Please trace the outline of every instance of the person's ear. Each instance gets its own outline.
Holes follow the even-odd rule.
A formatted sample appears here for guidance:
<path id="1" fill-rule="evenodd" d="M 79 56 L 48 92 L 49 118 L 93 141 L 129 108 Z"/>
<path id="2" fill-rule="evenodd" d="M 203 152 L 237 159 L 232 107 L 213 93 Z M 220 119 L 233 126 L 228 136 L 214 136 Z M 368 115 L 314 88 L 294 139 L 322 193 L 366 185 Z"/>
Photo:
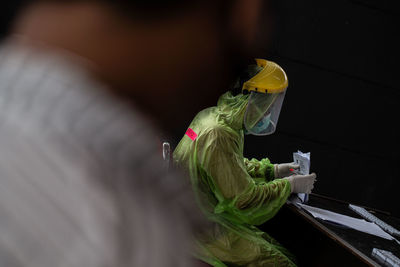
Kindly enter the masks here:
<path id="1" fill-rule="evenodd" d="M 248 47 L 254 44 L 258 26 L 262 7 L 262 0 L 236 0 L 233 4 L 231 11 L 231 24 L 233 32 L 236 36 L 235 35 L 236 39 L 242 41 L 244 45 Z"/>

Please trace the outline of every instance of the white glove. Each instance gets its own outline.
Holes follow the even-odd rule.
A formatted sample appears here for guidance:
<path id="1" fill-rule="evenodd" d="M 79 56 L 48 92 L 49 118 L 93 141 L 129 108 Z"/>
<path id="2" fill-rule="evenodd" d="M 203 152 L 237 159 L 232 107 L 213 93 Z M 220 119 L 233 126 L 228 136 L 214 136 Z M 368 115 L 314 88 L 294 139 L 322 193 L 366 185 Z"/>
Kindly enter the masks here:
<path id="1" fill-rule="evenodd" d="M 316 180 L 316 175 L 317 174 L 314 173 L 307 175 L 293 175 L 288 177 L 282 178 L 289 181 L 291 185 L 291 192 L 294 193 L 307 193 L 307 194 L 311 193 L 311 192 L 314 187 L 313 185 Z"/>
<path id="2" fill-rule="evenodd" d="M 275 178 L 280 178 L 287 177 L 291 175 L 296 174 L 296 173 L 292 171 L 297 170 L 301 167 L 293 162 L 291 163 L 275 164 L 274 166 L 274 170 Z"/>

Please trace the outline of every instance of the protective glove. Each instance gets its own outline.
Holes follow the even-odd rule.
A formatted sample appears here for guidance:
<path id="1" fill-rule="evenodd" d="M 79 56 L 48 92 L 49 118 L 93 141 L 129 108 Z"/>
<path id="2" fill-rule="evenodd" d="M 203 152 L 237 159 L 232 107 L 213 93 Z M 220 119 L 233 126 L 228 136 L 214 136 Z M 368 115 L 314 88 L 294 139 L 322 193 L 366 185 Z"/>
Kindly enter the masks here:
<path id="1" fill-rule="evenodd" d="M 291 185 L 291 192 L 294 193 L 311 193 L 311 192 L 314 187 L 313 185 L 316 180 L 316 175 L 317 174 L 314 173 L 307 175 L 293 175 L 288 177 L 282 178 L 289 181 Z"/>
<path id="2" fill-rule="evenodd" d="M 287 177 L 291 175 L 295 174 L 294 170 L 298 170 L 300 166 L 298 165 L 293 162 L 291 163 L 275 164 L 274 166 L 274 170 L 275 178 L 280 178 Z"/>

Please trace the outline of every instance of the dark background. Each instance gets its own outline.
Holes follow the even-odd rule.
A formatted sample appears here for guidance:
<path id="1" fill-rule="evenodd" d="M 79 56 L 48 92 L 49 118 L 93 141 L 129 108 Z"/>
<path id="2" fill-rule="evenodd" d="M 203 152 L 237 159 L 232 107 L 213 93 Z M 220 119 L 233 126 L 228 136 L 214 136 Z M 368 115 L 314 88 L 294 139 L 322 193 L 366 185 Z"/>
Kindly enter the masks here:
<path id="1" fill-rule="evenodd" d="M 400 107 L 399 69 L 400 59 L 399 23 L 400 11 L 395 1 L 375 0 L 275 0 L 270 2 L 269 13 L 273 18 L 262 18 L 263 28 L 259 35 L 259 56 L 276 62 L 283 67 L 289 77 L 289 86 L 281 113 L 277 130 L 273 135 L 261 137 L 245 136 L 245 156 L 259 158 L 267 157 L 274 163 L 291 162 L 293 151 L 311 152 L 311 171 L 317 173 L 317 181 L 313 192 L 341 200 L 389 212 L 400 219 L 400 164 L 399 147 L 400 129 L 399 125 Z M 189 122 L 177 133 L 176 140 L 181 138 Z"/>
<path id="2" fill-rule="evenodd" d="M 332 0 L 328 1 L 314 0 L 274 0 L 268 7 L 274 16 L 262 19 L 263 29 L 259 35 L 259 56 L 276 62 L 284 68 L 289 78 L 289 86 L 276 133 L 265 137 L 247 136 L 245 142 L 245 156 L 260 158 L 267 156 L 274 163 L 292 161 L 292 153 L 298 150 L 311 153 L 311 169 L 319 176 L 313 192 L 358 204 L 391 212 L 395 216 L 400 217 L 400 210 L 398 197 L 400 189 L 400 177 L 398 140 L 400 136 L 399 117 L 399 103 L 400 92 L 398 84 L 399 34 L 398 28 L 400 11 L 395 1 L 375 0 Z M 18 1 L 1 6 L 0 35 L 4 33 L 12 16 Z M 174 146 L 183 135 L 189 122 L 180 129 L 176 129 L 176 133 L 171 142 Z"/>
<path id="3" fill-rule="evenodd" d="M 247 136 L 245 140 L 245 156 L 260 158 L 267 156 L 273 162 L 290 162 L 294 151 L 311 152 L 311 170 L 317 173 L 317 182 L 313 192 L 358 204 L 391 212 L 395 217 L 400 217 L 400 202 L 398 198 L 400 186 L 399 158 L 399 102 L 400 96 L 399 83 L 399 17 L 400 13 L 395 1 L 369 0 L 328 1 L 308 0 L 281 0 L 276 2 L 274 7 L 276 16 L 270 45 L 261 50 L 262 56 L 278 63 L 286 70 L 289 80 L 289 86 L 281 113 L 278 129 L 274 135 L 263 137 Z"/>

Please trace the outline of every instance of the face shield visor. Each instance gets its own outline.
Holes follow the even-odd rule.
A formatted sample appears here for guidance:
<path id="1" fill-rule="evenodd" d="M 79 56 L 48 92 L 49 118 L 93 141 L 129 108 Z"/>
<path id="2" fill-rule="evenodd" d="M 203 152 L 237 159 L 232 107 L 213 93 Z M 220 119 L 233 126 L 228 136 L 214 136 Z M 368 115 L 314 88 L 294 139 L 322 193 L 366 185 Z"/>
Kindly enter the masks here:
<path id="1" fill-rule="evenodd" d="M 244 93 L 250 93 L 250 94 L 244 117 L 244 125 L 246 133 L 260 136 L 261 135 L 268 135 L 274 133 L 276 129 L 281 109 L 288 85 L 288 81 L 285 73 L 280 66 L 273 62 L 260 59 L 256 59 L 258 65 L 264 69 L 244 84 L 242 89 Z"/>
<path id="2" fill-rule="evenodd" d="M 247 133 L 255 135 L 267 135 L 271 134 L 275 132 L 286 91 L 278 93 L 266 94 L 263 93 L 251 92 L 250 95 L 244 118 L 244 125 Z"/>

